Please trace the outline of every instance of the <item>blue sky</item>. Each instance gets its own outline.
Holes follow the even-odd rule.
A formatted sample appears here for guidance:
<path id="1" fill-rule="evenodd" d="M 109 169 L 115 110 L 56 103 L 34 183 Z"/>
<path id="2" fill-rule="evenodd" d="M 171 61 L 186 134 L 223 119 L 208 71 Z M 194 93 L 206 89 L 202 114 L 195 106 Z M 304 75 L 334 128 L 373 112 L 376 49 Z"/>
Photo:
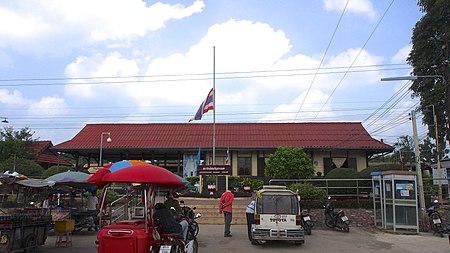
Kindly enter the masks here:
<path id="1" fill-rule="evenodd" d="M 19 1 L 0 1 L 0 90 L 0 117 L 8 117 L 9 125 L 17 129 L 29 127 L 35 132 L 34 137 L 57 144 L 70 139 L 87 123 L 156 123 L 160 122 L 185 123 L 193 115 L 213 84 L 213 66 L 215 62 L 216 84 L 216 122 L 361 122 L 374 138 L 393 144 L 400 135 L 413 135 L 408 115 L 417 102 L 406 89 L 407 81 L 381 82 L 380 77 L 409 75 L 411 68 L 405 62 L 410 49 L 412 29 L 422 15 L 415 1 L 391 0 L 305 0 L 301 1 L 229 0 L 151 1 L 129 0 L 41 0 Z M 202 120 L 193 123 L 213 122 L 210 111 Z M 426 133 L 419 116 L 419 136 L 424 137 Z"/>

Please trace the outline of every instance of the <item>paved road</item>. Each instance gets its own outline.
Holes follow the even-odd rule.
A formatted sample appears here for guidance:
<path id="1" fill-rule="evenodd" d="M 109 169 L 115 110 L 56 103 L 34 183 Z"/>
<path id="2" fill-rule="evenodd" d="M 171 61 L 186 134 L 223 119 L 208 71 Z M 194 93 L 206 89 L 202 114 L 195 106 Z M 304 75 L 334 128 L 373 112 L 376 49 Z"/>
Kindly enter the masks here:
<path id="1" fill-rule="evenodd" d="M 247 253 L 266 252 L 276 252 L 280 253 L 295 252 L 321 253 L 325 252 L 366 253 L 439 253 L 450 252 L 450 245 L 447 237 L 442 238 L 433 236 L 429 233 L 422 233 L 419 235 L 402 235 L 372 231 L 352 227 L 350 233 L 343 233 L 338 231 L 324 230 L 313 230 L 313 235 L 306 237 L 306 243 L 301 246 L 288 243 L 272 242 L 262 245 L 251 245 L 247 239 L 246 226 L 242 225 L 232 225 L 232 231 L 233 237 L 229 238 L 223 238 L 223 225 L 201 225 L 199 237 L 199 252 L 202 253 L 212 252 L 217 253 L 234 253 L 243 252 Z M 40 247 L 38 252 L 43 253 L 95 253 L 96 249 L 94 243 L 96 236 L 96 232 L 79 232 L 73 236 L 73 246 L 66 248 L 54 248 L 55 236 L 49 236 L 45 245 Z"/>

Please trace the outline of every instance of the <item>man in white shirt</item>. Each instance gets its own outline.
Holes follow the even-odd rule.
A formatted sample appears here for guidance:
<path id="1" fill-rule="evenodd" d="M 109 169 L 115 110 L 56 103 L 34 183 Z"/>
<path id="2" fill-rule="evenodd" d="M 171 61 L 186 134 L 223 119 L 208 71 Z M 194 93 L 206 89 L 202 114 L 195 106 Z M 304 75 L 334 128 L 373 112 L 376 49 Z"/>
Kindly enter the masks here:
<path id="1" fill-rule="evenodd" d="M 248 205 L 246 209 L 246 217 L 247 221 L 248 235 L 249 240 L 251 241 L 251 234 L 252 224 L 254 224 L 254 220 L 255 204 L 255 200 L 252 200 Z"/>
<path id="2" fill-rule="evenodd" d="M 98 209 L 98 198 L 96 192 L 94 190 L 88 198 L 87 203 L 87 210 L 93 213 L 93 215 L 92 217 L 96 232 L 98 229 L 97 211 Z M 90 231 L 93 229 L 91 228 L 87 229 Z"/>

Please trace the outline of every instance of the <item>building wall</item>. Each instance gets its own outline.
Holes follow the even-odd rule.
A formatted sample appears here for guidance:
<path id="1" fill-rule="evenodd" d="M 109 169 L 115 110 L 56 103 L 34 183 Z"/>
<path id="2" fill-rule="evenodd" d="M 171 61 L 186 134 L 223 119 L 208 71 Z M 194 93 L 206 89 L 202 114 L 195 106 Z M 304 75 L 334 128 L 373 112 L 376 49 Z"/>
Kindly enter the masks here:
<path id="1" fill-rule="evenodd" d="M 357 171 L 360 171 L 366 168 L 367 161 L 365 152 L 361 151 L 317 151 L 309 153 L 312 158 L 313 165 L 314 165 L 316 173 L 319 172 L 324 176 L 324 158 L 355 158 L 356 160 Z M 234 151 L 230 150 L 230 155 L 229 159 L 232 170 L 232 175 L 239 175 L 238 166 L 238 162 L 239 154 L 243 154 L 244 156 L 248 156 L 249 152 L 242 152 Z M 250 152 L 251 156 L 251 176 L 258 176 L 258 153 L 259 152 L 255 151 Z M 225 160 L 226 152 L 216 152 L 216 164 L 225 164 Z M 208 153 L 206 161 L 206 164 L 210 164 L 212 161 L 212 153 Z"/>

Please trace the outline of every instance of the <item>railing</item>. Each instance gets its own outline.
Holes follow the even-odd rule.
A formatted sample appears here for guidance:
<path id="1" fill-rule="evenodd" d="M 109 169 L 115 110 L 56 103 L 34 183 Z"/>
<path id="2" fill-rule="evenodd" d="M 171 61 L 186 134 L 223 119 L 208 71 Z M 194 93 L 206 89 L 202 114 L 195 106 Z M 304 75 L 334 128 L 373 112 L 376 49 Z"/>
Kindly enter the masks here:
<path id="1" fill-rule="evenodd" d="M 327 196 L 345 198 L 349 198 L 357 200 L 358 204 L 362 200 L 366 200 L 372 197 L 372 179 L 270 179 L 268 184 L 282 184 L 288 186 L 295 183 L 307 183 L 311 184 L 320 189 L 325 189 Z"/>
<path id="2" fill-rule="evenodd" d="M 128 218 L 128 210 L 129 202 L 128 197 L 129 196 L 125 195 L 121 197 L 110 203 L 109 208 L 109 213 L 108 211 L 109 217 L 109 223 L 112 224 L 118 221 L 123 220 Z M 121 205 L 117 205 L 123 202 L 126 202 Z"/>

